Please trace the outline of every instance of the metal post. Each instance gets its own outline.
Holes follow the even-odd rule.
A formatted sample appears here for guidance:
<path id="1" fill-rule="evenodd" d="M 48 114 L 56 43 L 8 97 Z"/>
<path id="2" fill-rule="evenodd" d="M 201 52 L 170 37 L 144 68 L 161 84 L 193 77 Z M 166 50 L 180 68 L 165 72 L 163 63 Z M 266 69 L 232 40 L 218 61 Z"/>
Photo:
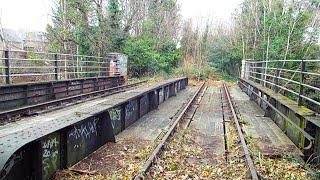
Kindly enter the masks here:
<path id="1" fill-rule="evenodd" d="M 56 80 L 60 79 L 58 77 L 58 54 L 54 54 L 54 58 L 55 62 L 54 60 L 55 72 L 55 80 Z"/>
<path id="2" fill-rule="evenodd" d="M 255 71 L 254 77 L 257 78 L 253 81 L 259 84 L 262 84 L 263 86 L 263 80 L 262 82 L 263 76 L 263 74 L 261 70 L 262 64 L 263 63 L 257 63 L 255 64 L 255 68 L 254 73 Z M 260 73 L 261 73 L 261 75 L 257 74 Z"/>
<path id="3" fill-rule="evenodd" d="M 301 71 L 300 84 L 300 88 L 299 97 L 298 104 L 300 107 L 303 103 L 303 98 L 301 97 L 304 93 L 304 86 L 303 86 L 305 78 L 305 74 L 303 73 L 305 73 L 306 65 L 306 61 L 303 59 L 302 58 L 301 65 Z"/>
<path id="4" fill-rule="evenodd" d="M 277 66 L 276 73 L 275 84 L 276 84 L 275 88 L 275 92 L 278 93 L 279 93 L 280 90 L 279 85 L 280 70 L 280 63 L 278 63 Z"/>
<path id="5" fill-rule="evenodd" d="M 255 68 L 252 69 L 253 73 L 252 72 L 252 77 L 257 78 L 257 74 L 255 73 L 257 73 L 257 69 L 258 65 L 256 62 L 253 66 Z M 257 79 L 252 79 L 253 82 L 257 82 L 260 83 Z"/>
<path id="6" fill-rule="evenodd" d="M 67 55 L 63 55 L 65 56 L 64 59 L 64 77 L 66 81 L 68 79 L 67 66 Z"/>
<path id="7" fill-rule="evenodd" d="M 241 72 L 241 78 L 246 78 L 246 74 L 245 76 L 246 70 L 246 60 L 243 59 L 242 61 Z"/>
<path id="8" fill-rule="evenodd" d="M 267 75 L 267 69 L 266 62 L 265 62 L 261 64 L 262 69 L 261 70 L 261 80 L 262 80 L 260 84 L 264 86 L 265 88 L 267 84 L 266 85 Z"/>
<path id="9" fill-rule="evenodd" d="M 85 66 L 84 70 L 85 68 L 83 75 L 83 76 L 87 78 L 87 77 L 91 77 L 91 76 L 88 72 L 88 60 L 86 56 L 85 60 L 85 64 L 84 62 Z"/>
<path id="10" fill-rule="evenodd" d="M 103 62 L 102 66 L 104 67 L 102 70 L 102 75 L 103 77 L 108 76 L 108 70 L 107 69 L 108 65 L 107 61 L 107 57 L 103 57 L 102 62 Z"/>
<path id="11" fill-rule="evenodd" d="M 101 75 L 101 58 L 97 58 L 97 63 L 98 61 L 97 65 L 98 71 L 98 77 L 102 76 Z M 103 61 L 103 60 L 102 59 L 102 61 Z"/>
<path id="12" fill-rule="evenodd" d="M 6 84 L 11 84 L 10 72 L 10 68 L 9 55 L 9 50 L 5 50 L 4 53 L 5 57 L 4 61 L 5 59 L 5 68 L 6 66 L 5 70 L 6 80 Z"/>
<path id="13" fill-rule="evenodd" d="M 255 63 L 251 64 L 251 68 L 250 72 L 251 70 L 250 75 L 251 76 L 249 79 L 249 81 L 251 77 L 251 79 L 253 80 L 251 81 L 256 82 L 256 79 L 252 79 L 253 77 L 256 77 L 256 73 L 257 69 L 256 70 L 257 64 L 258 63 Z"/>

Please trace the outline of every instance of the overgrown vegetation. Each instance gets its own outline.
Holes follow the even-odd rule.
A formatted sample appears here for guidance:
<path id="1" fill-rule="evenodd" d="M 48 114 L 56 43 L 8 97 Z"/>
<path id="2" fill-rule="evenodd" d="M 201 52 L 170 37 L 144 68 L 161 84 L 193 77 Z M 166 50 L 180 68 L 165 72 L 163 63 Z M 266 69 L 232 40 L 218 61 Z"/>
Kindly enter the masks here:
<path id="1" fill-rule="evenodd" d="M 302 0 L 296 1 L 270 0 L 246 0 L 240 5 L 238 10 L 233 16 L 232 23 L 213 24 L 210 17 L 199 19 L 195 22 L 190 19 L 183 21 L 180 15 L 180 9 L 177 0 L 156 1 L 150 0 L 56 0 L 56 6 L 54 10 L 53 25 L 47 27 L 49 43 L 51 51 L 82 55 L 106 56 L 109 52 L 117 52 L 126 54 L 129 58 L 128 70 L 130 77 L 152 76 L 156 75 L 171 74 L 188 77 L 195 80 L 216 79 L 216 74 L 227 80 L 235 80 L 240 74 L 241 63 L 243 59 L 267 60 L 308 59 L 319 59 L 319 40 L 320 28 L 319 1 Z M 268 63 L 268 67 L 286 69 L 297 70 L 301 67 L 300 62 Z M 281 71 L 281 77 L 300 82 L 299 73 Z M 280 79 L 279 84 L 298 93 L 300 85 L 296 83 L 289 83 Z M 307 78 L 305 83 L 319 88 L 320 77 L 314 76 Z M 314 89 L 306 88 L 304 94 L 315 100 L 319 100 L 318 94 Z M 319 64 L 315 63 L 307 63 L 308 71 L 320 72 Z M 285 95 L 297 101 L 297 95 L 280 90 Z M 303 104 L 318 112 L 319 108 L 307 103 Z M 274 71 L 270 73 L 275 75 Z"/>
<path id="2" fill-rule="evenodd" d="M 157 1 L 147 0 L 142 0 L 138 1 L 134 0 L 57 0 L 55 9 L 54 10 L 53 25 L 47 28 L 50 47 L 50 51 L 55 51 L 73 54 L 86 55 L 105 56 L 111 52 L 123 53 L 129 55 L 129 73 L 133 76 L 149 75 L 163 71 L 168 73 L 176 67 L 181 57 L 177 47 L 179 26 L 181 20 L 179 14 L 179 7 L 176 0 Z"/>
<path id="3" fill-rule="evenodd" d="M 270 0 L 254 1 L 256 0 L 245 0 L 241 5 L 237 13 L 234 14 L 233 24 L 226 25 L 222 24 L 214 28 L 214 35 L 209 55 L 209 61 L 218 69 L 222 72 L 226 72 L 229 74 L 238 75 L 240 71 L 241 59 L 269 60 L 290 59 L 317 59 L 319 56 L 319 47 L 318 43 L 319 35 L 319 2 L 306 0 L 296 1 Z M 296 63 L 288 63 L 281 65 L 287 68 L 293 68 L 299 65 Z"/>
<path id="4" fill-rule="evenodd" d="M 180 9 L 177 0 L 156 1 L 148 0 L 56 0 L 56 6 L 54 10 L 53 25 L 48 27 L 48 37 L 51 51 L 56 51 L 74 54 L 104 56 L 111 52 L 119 52 L 129 55 L 129 72 L 132 76 L 153 75 L 161 72 L 170 73 L 174 72 L 180 75 L 187 75 L 195 79 L 204 79 L 210 77 L 213 71 L 228 79 L 234 79 L 240 74 L 241 60 L 246 59 L 266 60 L 283 59 L 316 59 L 319 55 L 319 47 L 318 42 L 320 30 L 319 25 L 319 2 L 306 0 L 297 1 L 267 0 L 258 1 L 246 0 L 240 5 L 238 11 L 234 13 L 233 20 L 229 23 L 214 24 L 210 17 L 199 19 L 195 22 L 191 19 L 183 21 L 180 15 Z M 300 64 L 294 63 L 282 64 L 287 68 L 298 68 Z M 269 66 L 278 66 L 274 64 Z"/>

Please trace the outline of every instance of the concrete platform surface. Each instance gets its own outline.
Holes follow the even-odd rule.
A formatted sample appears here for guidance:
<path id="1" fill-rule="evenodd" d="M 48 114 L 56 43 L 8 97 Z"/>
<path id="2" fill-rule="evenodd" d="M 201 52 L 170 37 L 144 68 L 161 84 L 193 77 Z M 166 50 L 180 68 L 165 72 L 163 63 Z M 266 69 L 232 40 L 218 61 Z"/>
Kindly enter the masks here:
<path id="1" fill-rule="evenodd" d="M 256 148 L 264 155 L 273 156 L 284 155 L 282 154 L 292 153 L 299 156 L 303 155 L 302 153 L 295 145 L 284 133 L 274 122 L 270 117 L 264 117 L 265 113 L 255 102 L 250 100 L 249 97 L 238 87 L 234 86 L 230 88 L 230 93 L 233 100 L 235 102 L 236 108 L 239 112 L 240 116 L 240 120 L 243 124 L 246 135 L 252 137 Z"/>

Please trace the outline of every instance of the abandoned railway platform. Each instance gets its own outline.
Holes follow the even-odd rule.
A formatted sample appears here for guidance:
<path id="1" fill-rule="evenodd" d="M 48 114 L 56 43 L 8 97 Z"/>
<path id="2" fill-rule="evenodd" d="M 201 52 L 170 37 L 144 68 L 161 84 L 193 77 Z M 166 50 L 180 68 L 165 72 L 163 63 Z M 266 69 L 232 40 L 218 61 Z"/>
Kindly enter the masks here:
<path id="1" fill-rule="evenodd" d="M 242 75 L 237 84 L 219 81 L 211 82 L 192 82 L 186 77 L 175 78 L 152 83 L 145 81 L 133 82 L 127 79 L 127 61 L 125 55 L 113 54 L 105 58 L 100 57 L 59 54 L 39 53 L 35 64 L 25 63 L 28 52 L 5 52 L 4 65 L 4 84 L 0 86 L 0 179 L 75 179 L 79 178 L 112 179 L 226 179 L 234 178 L 247 179 L 271 178 L 270 172 L 262 167 L 262 160 L 269 161 L 289 154 L 297 159 L 298 163 L 303 164 L 309 159 L 315 164 L 319 163 L 320 125 L 317 109 L 302 105 L 306 101 L 320 103 L 303 94 L 305 88 L 317 88 L 303 82 L 303 74 L 299 93 L 282 86 L 280 80 L 285 80 L 279 73 L 279 69 L 264 65 L 260 62 L 244 61 Z M 281 88 L 298 95 L 298 101 L 294 101 L 279 92 Z M 307 177 L 307 170 L 299 167 L 289 167 L 296 169 L 296 177 Z M 275 76 L 271 75 L 271 70 L 277 72 Z M 303 68 L 300 73 L 307 74 Z M 283 167 L 282 172 L 289 171 Z"/>

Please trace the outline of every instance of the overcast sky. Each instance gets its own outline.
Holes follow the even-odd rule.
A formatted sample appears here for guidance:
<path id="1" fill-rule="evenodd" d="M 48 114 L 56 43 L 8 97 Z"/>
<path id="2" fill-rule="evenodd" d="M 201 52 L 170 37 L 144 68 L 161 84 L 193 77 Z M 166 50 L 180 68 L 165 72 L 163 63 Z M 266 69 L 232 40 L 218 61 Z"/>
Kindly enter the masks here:
<path id="1" fill-rule="evenodd" d="M 53 4 L 52 0 L 0 0 L 0 15 L 2 24 L 4 28 L 18 29 L 37 30 L 44 31 L 47 24 L 51 22 L 50 18 L 51 10 Z M 181 11 L 184 18 L 195 18 L 195 19 L 209 15 L 213 17 L 214 20 L 219 21 L 228 21 L 231 17 L 231 15 L 238 6 L 243 0 L 177 0 L 182 4 Z"/>

